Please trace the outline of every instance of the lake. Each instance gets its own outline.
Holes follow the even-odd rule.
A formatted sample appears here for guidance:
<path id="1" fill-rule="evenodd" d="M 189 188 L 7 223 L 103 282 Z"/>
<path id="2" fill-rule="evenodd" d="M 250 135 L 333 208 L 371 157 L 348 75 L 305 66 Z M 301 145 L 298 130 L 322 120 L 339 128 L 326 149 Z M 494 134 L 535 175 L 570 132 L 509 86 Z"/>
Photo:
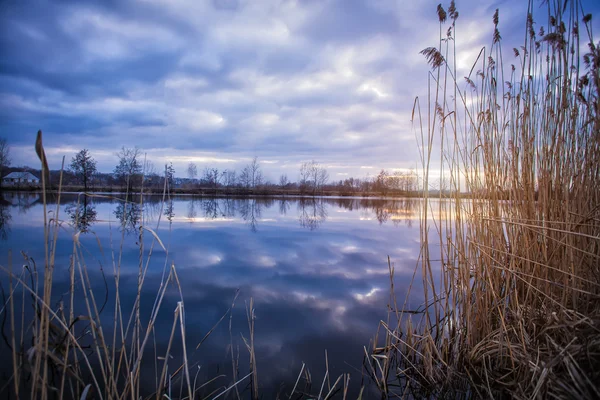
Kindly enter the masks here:
<path id="1" fill-rule="evenodd" d="M 198 379 L 205 382 L 216 377 L 219 385 L 228 386 L 233 380 L 232 350 L 240 378 L 248 372 L 249 357 L 244 342 L 249 336 L 247 308 L 252 297 L 255 313 L 254 342 L 260 392 L 264 398 L 288 397 L 304 363 L 310 374 L 313 385 L 305 390 L 318 394 L 328 361 L 331 384 L 342 373 L 351 373 L 350 388 L 355 394 L 364 383 L 372 397 L 377 397 L 363 370 L 364 345 L 368 349 L 380 321 L 386 319 L 390 292 L 388 255 L 394 265 L 396 294 L 402 301 L 413 275 L 419 252 L 419 200 L 408 199 L 310 198 L 204 198 L 187 196 L 175 197 L 163 203 L 161 195 L 144 197 L 144 206 L 128 204 L 110 198 L 96 197 L 85 200 L 74 195 L 62 195 L 58 216 L 62 224 L 58 235 L 54 277 L 53 298 L 57 307 L 69 289 L 69 267 L 73 249 L 73 233 L 80 231 L 81 257 L 85 262 L 96 301 L 102 308 L 103 329 L 112 333 L 115 302 L 115 270 L 120 269 L 120 298 L 124 319 L 129 318 L 136 294 L 140 253 L 139 224 L 143 224 L 158 234 L 166 250 L 154 243 L 144 282 L 141 306 L 142 321 L 146 324 L 166 267 L 175 266 L 185 305 L 186 341 L 194 374 L 198 371 Z M 0 207 L 0 264 L 7 266 L 11 254 L 13 270 L 20 271 L 24 261 L 21 250 L 43 270 L 44 249 L 42 200 L 39 194 L 4 192 Z M 153 338 L 160 357 L 168 342 L 175 309 L 180 298 L 179 290 L 174 285 L 167 292 L 158 317 Z M 152 350 L 142 370 L 143 379 L 153 388 L 155 384 L 155 356 Z M 143 231 L 143 265 L 147 262 L 153 237 L 150 231 Z M 230 308 L 238 290 L 239 294 L 231 311 L 196 351 L 196 346 Z M 172 365 L 180 363 L 182 351 L 179 344 L 174 344 Z M 423 300 L 418 294 L 408 303 L 415 310 Z M 48 218 L 55 217 L 56 201 L 49 201 Z M 1 340 L 2 360 L 9 359 L 10 351 Z M 77 302 L 77 313 L 86 314 L 83 302 Z M 246 380 L 238 388 L 249 393 Z M 6 274 L 2 272 L 1 280 L 6 291 Z M 82 322 L 75 331 L 86 330 Z M 307 384 L 302 377 L 298 387 Z"/>

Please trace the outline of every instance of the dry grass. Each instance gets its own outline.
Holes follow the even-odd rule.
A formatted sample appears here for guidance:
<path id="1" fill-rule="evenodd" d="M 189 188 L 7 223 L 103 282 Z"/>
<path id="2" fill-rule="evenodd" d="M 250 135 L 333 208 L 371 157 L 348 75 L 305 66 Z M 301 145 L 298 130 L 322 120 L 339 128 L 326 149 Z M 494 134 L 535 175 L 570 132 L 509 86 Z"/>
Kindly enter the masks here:
<path id="1" fill-rule="evenodd" d="M 417 99 L 413 113 L 422 152 L 424 187 L 429 188 L 428 175 L 438 167 L 455 196 L 451 201 L 427 198 L 422 211 L 420 273 L 426 302 L 417 314 L 407 312 L 405 306 L 396 307 L 393 295 L 390 304 L 390 318 L 379 326 L 386 343 L 375 343 L 371 356 L 372 374 L 384 396 L 447 397 L 600 398 L 600 144 L 600 45 L 593 42 L 590 20 L 577 1 L 547 1 L 541 9 L 530 1 L 528 16 L 522 16 L 528 30 L 522 48 L 502 51 L 498 12 L 493 16 L 492 46 L 483 48 L 465 81 L 457 77 L 455 42 L 462 37 L 453 2 L 447 11 L 439 7 L 440 44 L 422 51 L 432 66 L 426 118 Z M 465 190 L 473 195 L 469 201 L 458 195 Z M 534 24 L 534 10 L 545 23 Z"/>

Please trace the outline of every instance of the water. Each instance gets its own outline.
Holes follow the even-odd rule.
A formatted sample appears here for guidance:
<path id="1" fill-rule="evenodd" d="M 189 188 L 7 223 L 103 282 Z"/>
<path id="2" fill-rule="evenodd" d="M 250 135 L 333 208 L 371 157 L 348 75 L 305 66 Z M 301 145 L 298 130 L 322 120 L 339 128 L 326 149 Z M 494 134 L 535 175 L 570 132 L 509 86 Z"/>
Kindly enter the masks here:
<path id="1" fill-rule="evenodd" d="M 143 208 L 106 198 L 93 198 L 78 206 L 76 196 L 62 196 L 58 217 L 63 223 L 59 231 L 53 292 L 56 306 L 62 300 L 68 303 L 69 267 L 73 249 L 73 233 L 80 231 L 81 252 L 97 302 L 102 306 L 103 329 L 112 333 L 115 292 L 114 272 L 120 258 L 120 296 L 124 317 L 128 319 L 135 298 L 139 268 L 140 246 L 139 228 L 140 223 L 156 232 L 168 251 L 154 244 L 144 283 L 142 298 L 142 322 L 146 324 L 165 269 L 174 264 L 181 286 L 185 308 L 187 346 L 191 351 L 192 375 L 201 367 L 197 379 L 206 380 L 224 374 L 217 382 L 224 387 L 232 382 L 232 348 L 235 360 L 239 357 L 239 376 L 244 376 L 248 369 L 248 355 L 243 338 L 249 339 L 247 308 L 252 297 L 256 316 L 254 337 L 259 383 L 264 398 L 274 398 L 279 391 L 287 398 L 304 362 L 312 377 L 311 392 L 318 393 L 325 372 L 326 350 L 332 384 L 340 373 L 352 373 L 350 387 L 355 392 L 367 378 L 362 377 L 364 350 L 376 332 L 379 321 L 386 319 L 389 290 L 388 255 L 394 264 L 396 295 L 403 300 L 417 261 L 419 246 L 418 202 L 406 199 L 290 198 L 218 199 L 181 196 L 162 204 L 160 196 L 147 197 Z M 3 193 L 0 208 L 0 264 L 7 266 L 10 250 L 13 268 L 20 271 L 23 261 L 22 250 L 43 269 L 43 205 L 38 194 Z M 174 311 L 181 295 L 175 285 L 167 291 L 155 329 L 158 356 L 164 353 L 173 322 Z M 144 380 L 152 387 L 156 383 L 152 350 L 142 371 Z M 239 293 L 231 315 L 231 332 L 229 314 L 196 351 L 198 343 L 229 309 L 238 289 Z M 149 231 L 144 231 L 144 266 L 148 258 L 153 237 Z M 179 339 L 173 348 L 173 371 L 181 359 L 181 348 Z M 1 359 L 8 359 L 7 346 L 0 340 Z M 48 218 L 55 216 L 56 203 L 49 202 Z M 86 313 L 83 302 L 77 302 L 78 313 Z M 6 276 L 3 272 L 1 282 L 6 285 Z M 75 329 L 85 330 L 84 323 Z"/>

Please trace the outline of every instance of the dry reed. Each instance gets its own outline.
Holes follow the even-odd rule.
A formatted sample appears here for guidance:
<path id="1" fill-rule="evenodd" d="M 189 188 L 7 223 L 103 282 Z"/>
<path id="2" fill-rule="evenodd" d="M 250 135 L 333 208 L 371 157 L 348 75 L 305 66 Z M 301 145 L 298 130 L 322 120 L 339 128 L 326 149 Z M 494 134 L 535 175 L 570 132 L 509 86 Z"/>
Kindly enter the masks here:
<path id="1" fill-rule="evenodd" d="M 447 11 L 439 5 L 440 40 L 437 46 L 422 51 L 430 64 L 428 106 L 424 117 L 418 98 L 412 113 L 421 146 L 425 200 L 421 215 L 421 250 L 419 266 L 426 304 L 416 314 L 390 300 L 390 318 L 379 325 L 386 342 L 375 341 L 371 354 L 371 374 L 385 397 L 429 397 L 600 398 L 600 167 L 600 44 L 594 44 L 591 29 L 591 15 L 584 15 L 579 1 L 545 1 L 539 16 L 547 23 L 535 26 L 533 1 L 529 2 L 524 45 L 508 53 L 502 49 L 498 9 L 494 15 L 491 46 L 483 48 L 464 83 L 457 75 L 455 40 L 459 40 L 458 12 L 453 1 Z M 438 167 L 453 199 L 429 199 L 429 175 Z"/>

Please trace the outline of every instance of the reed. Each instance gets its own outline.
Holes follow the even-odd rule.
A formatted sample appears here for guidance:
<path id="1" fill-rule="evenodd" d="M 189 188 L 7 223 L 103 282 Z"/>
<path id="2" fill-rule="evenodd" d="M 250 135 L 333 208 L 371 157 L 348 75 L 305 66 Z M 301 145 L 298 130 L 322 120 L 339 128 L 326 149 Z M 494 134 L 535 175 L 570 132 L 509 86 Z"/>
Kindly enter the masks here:
<path id="1" fill-rule="evenodd" d="M 526 32 L 522 47 L 505 51 L 499 29 L 499 10 L 492 16 L 491 45 L 483 48 L 465 80 L 458 76 L 455 42 L 461 39 L 457 8 L 452 1 L 447 11 L 439 5 L 440 43 L 422 51 L 431 66 L 427 107 L 422 110 L 420 99 L 416 99 L 412 117 L 421 149 L 424 206 L 421 212 L 421 254 L 414 284 L 422 285 L 425 302 L 418 310 L 408 310 L 406 304 L 397 306 L 392 292 L 389 321 L 382 321 L 370 355 L 371 374 L 385 397 L 429 397 L 600 398 L 600 175 L 600 44 L 594 44 L 591 29 L 591 15 L 583 14 L 580 1 L 546 1 L 541 8 L 529 0 L 528 14 L 523 16 Z M 428 177 L 436 168 L 449 184 L 453 199 L 430 198 Z M 470 200 L 460 194 L 468 191 Z"/>

